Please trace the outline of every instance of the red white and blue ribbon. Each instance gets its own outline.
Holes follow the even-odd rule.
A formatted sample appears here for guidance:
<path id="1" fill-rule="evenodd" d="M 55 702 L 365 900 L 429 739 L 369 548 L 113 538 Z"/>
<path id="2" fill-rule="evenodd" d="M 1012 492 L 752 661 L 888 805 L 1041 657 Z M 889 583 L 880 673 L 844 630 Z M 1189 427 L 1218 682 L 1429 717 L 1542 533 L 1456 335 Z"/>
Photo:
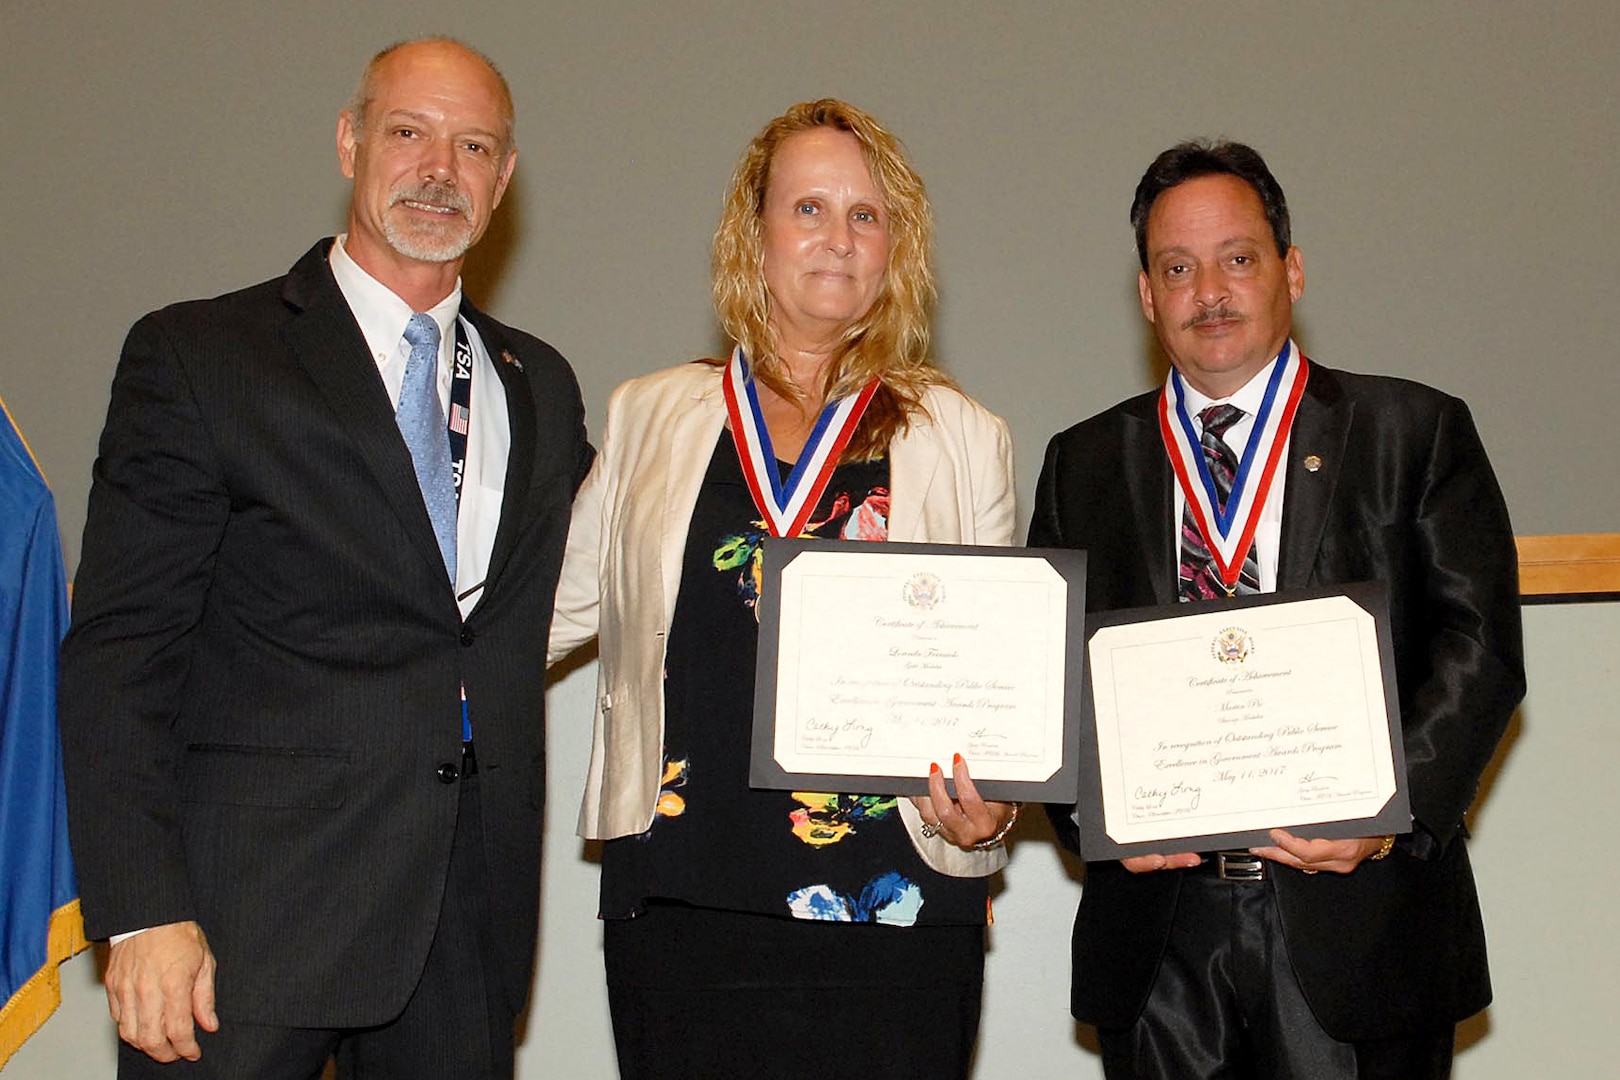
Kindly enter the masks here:
<path id="1" fill-rule="evenodd" d="M 857 393 L 829 403 L 822 411 L 787 479 L 783 481 L 758 399 L 756 384 L 740 345 L 735 348 L 723 378 L 723 391 L 741 467 L 752 495 L 772 536 L 798 538 L 831 478 L 841 456 L 880 382 L 875 378 Z"/>
<path id="2" fill-rule="evenodd" d="M 1173 369 L 1160 398 L 1159 417 L 1162 437 L 1181 490 L 1213 558 L 1220 579 L 1230 591 L 1236 587 L 1279 464 L 1308 375 L 1308 362 L 1291 341 L 1286 342 L 1267 382 L 1265 394 L 1236 472 L 1224 511 L 1219 506 L 1217 491 L 1202 449 L 1199 433 L 1186 409 L 1184 388 L 1179 373 Z"/>

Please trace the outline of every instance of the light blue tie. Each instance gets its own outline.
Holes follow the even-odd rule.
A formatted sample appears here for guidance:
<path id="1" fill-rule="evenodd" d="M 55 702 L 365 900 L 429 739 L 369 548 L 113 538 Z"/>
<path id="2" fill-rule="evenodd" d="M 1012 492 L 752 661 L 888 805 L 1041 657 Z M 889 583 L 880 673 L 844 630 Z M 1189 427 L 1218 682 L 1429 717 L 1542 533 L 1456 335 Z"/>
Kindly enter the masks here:
<path id="1" fill-rule="evenodd" d="M 412 347 L 406 366 L 395 418 L 412 458 L 418 482 L 451 583 L 455 582 L 457 559 L 456 535 L 457 511 L 447 427 L 439 397 L 437 373 L 440 333 L 438 324 L 429 314 L 413 313 L 402 337 Z"/>

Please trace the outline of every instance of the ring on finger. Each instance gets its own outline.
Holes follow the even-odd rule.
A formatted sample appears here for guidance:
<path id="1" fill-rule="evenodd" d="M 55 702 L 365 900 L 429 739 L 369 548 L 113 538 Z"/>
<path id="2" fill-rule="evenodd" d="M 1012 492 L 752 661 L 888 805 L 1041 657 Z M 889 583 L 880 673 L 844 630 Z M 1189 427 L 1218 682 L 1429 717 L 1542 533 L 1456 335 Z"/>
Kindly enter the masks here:
<path id="1" fill-rule="evenodd" d="M 943 829 L 943 822 L 925 822 L 921 825 L 920 832 L 923 838 L 927 839 L 931 839 L 939 835 Z"/>

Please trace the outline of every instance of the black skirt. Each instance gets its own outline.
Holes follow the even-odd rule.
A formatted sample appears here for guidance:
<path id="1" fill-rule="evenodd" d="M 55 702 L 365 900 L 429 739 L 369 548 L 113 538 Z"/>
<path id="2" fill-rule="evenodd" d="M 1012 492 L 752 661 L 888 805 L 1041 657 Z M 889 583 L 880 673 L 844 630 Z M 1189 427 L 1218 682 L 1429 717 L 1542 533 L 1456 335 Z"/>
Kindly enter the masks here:
<path id="1" fill-rule="evenodd" d="M 915 926 L 904 930 L 879 925 L 819 922 L 651 902 L 640 917 L 604 921 L 607 980 L 621 1080 L 728 1080 L 823 1080 L 841 1075 L 949 1080 L 968 1077 L 980 1015 L 985 929 L 982 925 Z"/>

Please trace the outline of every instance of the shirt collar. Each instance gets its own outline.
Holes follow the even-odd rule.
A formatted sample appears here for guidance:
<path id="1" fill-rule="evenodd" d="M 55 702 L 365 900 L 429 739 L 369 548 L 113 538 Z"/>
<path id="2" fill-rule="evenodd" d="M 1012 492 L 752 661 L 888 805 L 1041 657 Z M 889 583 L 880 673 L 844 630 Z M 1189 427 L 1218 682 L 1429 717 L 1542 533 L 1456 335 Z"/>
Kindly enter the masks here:
<path id="1" fill-rule="evenodd" d="M 338 286 L 357 321 L 373 355 L 391 355 L 399 348 L 405 328 L 414 312 L 399 296 L 363 269 L 346 253 L 344 233 L 336 238 L 329 255 L 329 263 Z M 441 343 L 450 340 L 455 319 L 461 305 L 462 285 L 459 276 L 451 293 L 427 312 L 439 324 Z"/>
<path id="2" fill-rule="evenodd" d="M 1210 405 L 1230 403 L 1243 410 L 1246 420 L 1257 415 L 1263 403 L 1268 382 L 1280 358 L 1279 353 L 1238 390 L 1226 398 L 1217 399 L 1208 397 L 1196 388 L 1185 378 L 1181 379 L 1183 401 L 1188 415 L 1193 418 Z M 1290 339 L 1285 348 L 1297 349 Z"/>

